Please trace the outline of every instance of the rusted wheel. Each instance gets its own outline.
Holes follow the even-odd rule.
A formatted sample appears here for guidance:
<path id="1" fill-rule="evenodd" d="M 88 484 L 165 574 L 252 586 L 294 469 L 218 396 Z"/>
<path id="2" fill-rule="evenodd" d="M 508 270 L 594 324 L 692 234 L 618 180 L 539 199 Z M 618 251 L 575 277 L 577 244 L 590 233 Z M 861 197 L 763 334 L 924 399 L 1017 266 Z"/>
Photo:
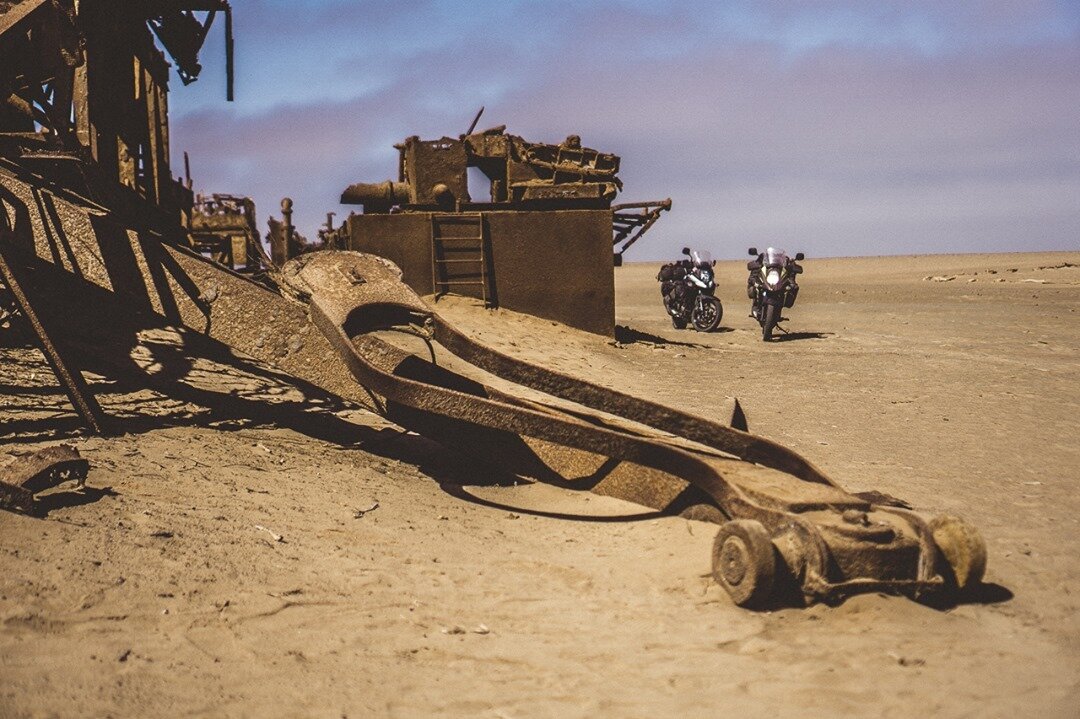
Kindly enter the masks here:
<path id="1" fill-rule="evenodd" d="M 939 570 L 954 589 L 962 591 L 981 582 L 985 572 L 987 561 L 987 548 L 984 540 L 975 527 L 963 520 L 953 516 L 943 515 L 935 518 L 929 524 L 932 535 L 941 555 Z"/>
<path id="2" fill-rule="evenodd" d="M 761 606 L 772 592 L 776 569 L 775 550 L 768 533 L 762 524 L 755 520 L 733 520 L 722 525 L 714 541 L 712 560 L 713 577 L 729 594 L 737 605 L 750 608 Z"/>

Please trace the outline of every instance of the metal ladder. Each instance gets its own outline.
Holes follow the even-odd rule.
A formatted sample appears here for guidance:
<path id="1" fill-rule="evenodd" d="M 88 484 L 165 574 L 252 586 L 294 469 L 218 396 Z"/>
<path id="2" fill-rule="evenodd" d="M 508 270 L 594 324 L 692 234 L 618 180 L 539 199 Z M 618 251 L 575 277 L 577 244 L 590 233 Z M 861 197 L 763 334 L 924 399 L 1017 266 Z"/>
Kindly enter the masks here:
<path id="1" fill-rule="evenodd" d="M 464 294 L 456 291 L 455 287 L 472 287 L 480 289 L 480 296 L 486 306 L 490 305 L 490 293 L 484 222 L 483 213 L 464 213 L 442 214 L 432 213 L 430 217 L 432 252 L 432 285 L 436 301 L 442 295 L 452 292 Z"/>

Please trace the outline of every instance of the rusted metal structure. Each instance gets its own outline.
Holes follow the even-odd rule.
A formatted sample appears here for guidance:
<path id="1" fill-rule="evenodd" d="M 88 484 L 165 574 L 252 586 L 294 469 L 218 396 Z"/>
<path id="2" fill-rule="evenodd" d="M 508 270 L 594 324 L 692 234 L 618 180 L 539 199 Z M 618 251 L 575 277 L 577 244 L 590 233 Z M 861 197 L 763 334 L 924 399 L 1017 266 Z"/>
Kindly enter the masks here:
<path id="1" fill-rule="evenodd" d="M 452 293 L 479 298 L 488 306 L 499 306 L 551 319 L 592 332 L 609 335 L 614 333 L 613 245 L 615 264 L 621 264 L 622 253 L 642 236 L 671 205 L 671 200 L 611 205 L 623 185 L 618 177 L 620 157 L 581 146 L 580 138 L 572 135 L 560 144 L 532 143 L 499 128 L 431 141 L 412 136 L 399 145 L 398 181 L 351 185 L 341 194 L 342 203 L 363 205 L 363 214 L 349 216 L 347 224 L 351 248 L 389 258 L 403 269 L 405 281 L 420 294 Z M 470 168 L 482 175 L 486 197 L 474 198 L 469 186 Z"/>
<path id="2" fill-rule="evenodd" d="M 230 98 L 232 93 L 231 10 L 225 0 L 25 0 L 14 2 L 0 2 L 0 143 L 4 154 L 39 175 L 111 206 L 123 204 L 164 230 L 187 224 L 193 199 L 189 187 L 171 177 L 167 98 L 169 64 L 154 43 L 155 35 L 167 50 L 185 84 L 199 76 L 198 51 L 217 12 L 225 14 Z M 194 11 L 207 11 L 206 18 L 199 21 Z"/>
<path id="3" fill-rule="evenodd" d="M 199 76 L 198 52 L 217 12 L 225 14 L 228 94 L 232 100 L 232 11 L 225 0 L 20 0 L 0 0 L 0 167 L 13 177 L 23 177 L 32 191 L 28 205 L 9 199 L 15 217 L 0 213 L 0 247 L 0 279 L 5 302 L 28 320 L 41 348 L 84 423 L 96 431 L 106 432 L 106 421 L 80 373 L 72 367 L 68 353 L 49 330 L 24 290 L 18 261 L 11 260 L 17 223 L 26 221 L 32 210 L 42 219 L 39 230 L 51 244 L 53 262 L 72 271 L 77 268 L 70 247 L 61 246 L 56 233 L 62 224 L 56 198 L 69 196 L 93 211 L 96 232 L 111 238 L 105 246 L 127 257 L 117 239 L 125 234 L 124 225 L 139 224 L 161 241 L 186 242 L 193 200 L 189 185 L 171 177 L 168 120 L 168 62 L 154 44 L 155 35 L 169 52 L 185 85 Z M 206 11 L 203 19 L 196 18 L 195 11 Z"/>
<path id="4" fill-rule="evenodd" d="M 250 198 L 223 194 L 213 194 L 209 196 L 197 195 L 193 208 L 189 235 L 192 248 L 197 252 L 214 260 L 231 269 L 248 273 L 257 272 L 270 266 L 271 262 L 261 244 L 257 226 L 254 202 Z"/>
<path id="5" fill-rule="evenodd" d="M 687 513 L 721 523 L 713 551 L 713 574 L 739 605 L 761 606 L 780 593 L 817 601 L 857 591 L 880 590 L 919 596 L 977 584 L 985 568 L 985 547 L 975 529 L 952 517 L 927 520 L 887 499 L 850 495 L 794 451 L 749 433 L 736 406 L 729 426 L 608 389 L 496 352 L 454 329 L 402 281 L 401 270 L 382 256 L 352 252 L 308 252 L 288 262 L 264 285 L 191 251 L 181 215 L 164 194 L 123 187 L 123 161 L 114 154 L 58 159 L 61 167 L 76 168 L 97 179 L 39 171 L 41 156 L 31 157 L 20 142 L 0 146 L 0 277 L 5 295 L 0 305 L 23 314 L 84 421 L 97 432 L 111 429 L 79 368 L 88 362 L 104 374 L 136 375 L 162 392 L 176 391 L 175 379 L 190 369 L 189 352 L 220 344 L 277 367 L 328 392 L 371 408 L 396 423 L 515 474 L 616 495 L 660 510 Z M 612 237 L 611 197 L 618 162 L 567 143 L 568 157 L 585 158 L 589 167 L 565 168 L 561 149 L 531 155 L 536 177 L 513 182 L 512 156 L 492 155 L 507 167 L 505 190 L 492 191 L 510 216 L 544 215 L 538 226 L 604 227 L 605 245 Z M 436 182 L 429 187 L 434 207 L 375 212 L 359 217 L 420 219 L 429 224 L 427 238 L 466 237 L 471 221 L 459 186 Z M 388 340 L 405 330 L 438 344 L 474 367 L 560 399 L 528 400 L 449 370 Z M 157 370 L 143 370 L 131 357 L 143 330 L 172 327 L 182 342 L 154 358 Z M 407 178 L 421 176 L 412 165 L 424 151 L 458 153 L 462 146 L 403 151 Z M 10 502 L 27 504 L 26 483 L 8 481 Z M 55 128 L 28 143 L 60 143 Z M 498 210 L 480 221 L 498 227 Z M 502 133 L 480 133 L 491 143 Z"/>
<path id="6" fill-rule="evenodd" d="M 346 224 L 335 227 L 334 222 L 334 217 L 336 213 L 328 211 L 327 216 L 326 224 L 318 230 L 318 243 L 321 248 L 326 249 L 341 250 L 348 249 L 349 245 L 349 241 Z"/>
<path id="7" fill-rule="evenodd" d="M 279 269 L 289 260 L 307 252 L 315 251 L 322 248 L 326 230 L 320 230 L 318 243 L 310 243 L 308 239 L 298 232 L 292 221 L 293 207 L 293 199 L 286 197 L 281 199 L 280 206 L 282 217 L 281 221 L 274 217 L 270 217 L 268 221 L 269 229 L 266 239 L 271 248 L 272 266 Z"/>
<path id="8" fill-rule="evenodd" d="M 670 508 L 673 502 L 702 507 L 722 524 L 713 547 L 713 575 L 739 605 L 762 606 L 774 600 L 776 592 L 818 601 L 868 589 L 920 596 L 980 581 L 985 567 L 986 549 L 975 529 L 952 516 L 928 520 L 896 503 L 878 503 L 845 492 L 806 459 L 764 438 L 559 373 L 489 349 L 456 330 L 401 282 L 400 269 L 382 258 L 358 253 L 319 252 L 302 257 L 285 268 L 285 279 L 310 303 L 313 322 L 330 341 L 358 381 L 380 397 L 385 414 L 399 424 L 482 455 L 517 472 L 624 483 L 621 493 L 649 505 Z M 434 349 L 429 360 L 401 349 L 378 335 L 380 330 L 411 328 L 477 367 L 506 379 L 582 405 L 579 411 L 517 397 L 436 365 Z"/>

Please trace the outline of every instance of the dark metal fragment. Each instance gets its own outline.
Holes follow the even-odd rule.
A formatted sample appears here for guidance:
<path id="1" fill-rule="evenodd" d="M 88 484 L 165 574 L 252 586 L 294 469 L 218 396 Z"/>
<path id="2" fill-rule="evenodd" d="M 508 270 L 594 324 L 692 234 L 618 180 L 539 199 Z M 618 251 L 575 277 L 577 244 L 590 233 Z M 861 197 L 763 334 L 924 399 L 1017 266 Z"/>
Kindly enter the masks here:
<path id="1" fill-rule="evenodd" d="M 32 512 L 34 508 L 34 494 L 69 480 L 77 480 L 81 486 L 89 471 L 89 463 L 71 446 L 62 444 L 28 454 L 15 457 L 5 465 L 0 466 L 0 508 L 15 511 Z"/>

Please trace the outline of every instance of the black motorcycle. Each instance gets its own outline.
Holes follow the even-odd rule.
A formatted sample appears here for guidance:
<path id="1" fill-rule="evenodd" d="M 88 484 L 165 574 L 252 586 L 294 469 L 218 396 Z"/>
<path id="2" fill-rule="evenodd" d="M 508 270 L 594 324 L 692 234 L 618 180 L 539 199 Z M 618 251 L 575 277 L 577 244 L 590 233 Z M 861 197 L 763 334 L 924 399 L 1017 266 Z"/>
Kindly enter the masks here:
<path id="1" fill-rule="evenodd" d="M 769 247 L 764 253 L 759 254 L 757 248 L 749 248 L 748 253 L 758 257 L 747 265 L 749 272 L 747 284 L 747 295 L 752 300 L 751 316 L 758 321 L 762 328 L 762 337 L 765 342 L 771 340 L 773 331 L 782 319 L 781 314 L 782 308 L 790 308 L 794 305 L 799 288 L 795 277 L 804 270 L 797 262 L 802 261 L 805 256 L 800 252 L 796 254 L 793 261 L 784 251 Z"/>
<path id="2" fill-rule="evenodd" d="M 675 329 L 684 329 L 689 322 L 698 332 L 711 332 L 719 326 L 723 312 L 721 302 L 714 296 L 716 287 L 713 269 L 715 262 L 707 251 L 693 251 L 684 247 L 682 251 L 689 259 L 664 265 L 657 277 L 661 284 L 661 291 L 664 304 Z"/>

